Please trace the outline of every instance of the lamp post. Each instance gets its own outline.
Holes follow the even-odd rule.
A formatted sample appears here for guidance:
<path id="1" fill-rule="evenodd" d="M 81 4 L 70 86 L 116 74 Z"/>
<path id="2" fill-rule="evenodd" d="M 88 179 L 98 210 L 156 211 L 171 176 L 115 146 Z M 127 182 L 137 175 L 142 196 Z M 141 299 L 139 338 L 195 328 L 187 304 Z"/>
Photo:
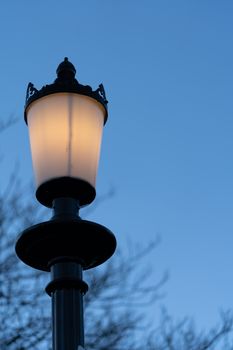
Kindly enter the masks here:
<path id="1" fill-rule="evenodd" d="M 82 220 L 79 216 L 79 208 L 89 204 L 95 199 L 95 185 L 103 127 L 108 118 L 106 95 L 102 84 L 94 92 L 90 86 L 81 85 L 75 78 L 76 70 L 72 63 L 67 58 L 57 67 L 57 77 L 53 84 L 47 85 L 38 90 L 30 82 L 27 91 L 24 117 L 29 129 L 32 158 L 36 182 L 36 197 L 42 205 L 52 208 L 53 212 L 52 218 L 48 221 L 37 224 L 23 231 L 16 242 L 16 254 L 26 264 L 36 269 L 51 272 L 51 280 L 45 291 L 51 296 L 52 308 L 53 350 L 78 350 L 79 346 L 84 348 L 83 300 L 83 296 L 87 291 L 88 287 L 82 278 L 82 271 L 98 266 L 112 256 L 116 247 L 116 240 L 112 232 L 103 226 L 93 222 Z"/>

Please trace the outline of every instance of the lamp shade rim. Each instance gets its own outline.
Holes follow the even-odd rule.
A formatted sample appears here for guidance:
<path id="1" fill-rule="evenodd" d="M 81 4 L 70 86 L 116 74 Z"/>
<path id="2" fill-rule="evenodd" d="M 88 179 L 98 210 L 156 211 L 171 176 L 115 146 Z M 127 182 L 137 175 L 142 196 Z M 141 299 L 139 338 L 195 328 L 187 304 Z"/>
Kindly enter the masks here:
<path id="1" fill-rule="evenodd" d="M 96 102 L 100 104 L 104 111 L 104 125 L 107 121 L 108 117 L 108 111 L 107 104 L 102 101 L 98 94 L 95 94 L 95 90 L 92 95 L 87 91 L 83 90 L 83 91 L 70 88 L 68 90 L 68 87 L 65 91 L 65 89 L 59 90 L 54 90 L 48 91 L 45 93 L 40 93 L 40 91 L 38 91 L 27 99 L 26 100 L 24 111 L 24 118 L 27 125 L 28 123 L 27 118 L 27 114 L 28 110 L 32 103 L 50 95 L 58 94 L 63 93 L 68 93 L 82 95 L 90 98 L 95 100 Z M 56 85 L 54 84 L 53 84 L 51 85 Z"/>

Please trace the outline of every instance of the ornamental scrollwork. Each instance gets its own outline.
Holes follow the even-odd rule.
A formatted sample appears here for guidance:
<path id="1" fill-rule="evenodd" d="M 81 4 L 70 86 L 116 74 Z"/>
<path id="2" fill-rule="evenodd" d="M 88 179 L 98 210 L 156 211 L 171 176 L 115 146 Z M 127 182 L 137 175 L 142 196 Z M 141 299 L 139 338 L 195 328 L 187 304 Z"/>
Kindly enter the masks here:
<path id="1" fill-rule="evenodd" d="M 103 84 L 100 84 L 98 89 L 97 90 L 98 94 L 102 97 L 105 102 L 107 102 L 105 91 Z"/>
<path id="2" fill-rule="evenodd" d="M 38 92 L 38 91 L 31 82 L 28 84 L 28 85 L 26 93 L 26 101 L 27 103 L 28 99 L 36 93 Z"/>

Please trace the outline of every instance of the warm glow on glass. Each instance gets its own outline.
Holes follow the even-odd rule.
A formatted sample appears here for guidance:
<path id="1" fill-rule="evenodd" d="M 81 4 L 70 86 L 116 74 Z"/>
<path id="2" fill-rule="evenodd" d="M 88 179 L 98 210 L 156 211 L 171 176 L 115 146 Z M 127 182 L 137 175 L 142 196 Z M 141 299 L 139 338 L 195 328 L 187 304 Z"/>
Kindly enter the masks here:
<path id="1" fill-rule="evenodd" d="M 65 176 L 82 179 L 86 181 L 95 187 L 96 177 L 100 152 L 103 125 L 104 123 L 104 110 L 100 103 L 89 97 L 73 93 L 56 93 L 41 98 L 30 104 L 27 110 L 27 120 L 29 128 L 30 140 L 33 164 L 36 180 L 37 187 L 49 180 L 56 178 Z"/>

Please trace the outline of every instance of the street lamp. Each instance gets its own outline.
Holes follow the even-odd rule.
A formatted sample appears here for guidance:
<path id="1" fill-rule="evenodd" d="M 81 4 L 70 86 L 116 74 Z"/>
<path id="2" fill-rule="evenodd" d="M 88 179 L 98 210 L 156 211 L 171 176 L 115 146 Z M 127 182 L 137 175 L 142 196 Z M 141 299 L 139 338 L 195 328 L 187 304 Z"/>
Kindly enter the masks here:
<path id="1" fill-rule="evenodd" d="M 47 85 L 38 90 L 30 82 L 27 91 L 24 117 L 29 129 L 32 158 L 36 182 L 36 197 L 41 204 L 53 209 L 53 215 L 50 220 L 33 226 L 23 231 L 17 241 L 16 246 L 16 252 L 19 258 L 26 264 L 36 269 L 51 272 L 51 280 L 46 289 L 52 300 L 53 350 L 78 350 L 79 346 L 84 348 L 83 301 L 83 296 L 89 288 L 82 278 L 82 271 L 98 266 L 112 256 L 116 247 L 116 240 L 112 232 L 103 226 L 93 222 L 82 220 L 79 216 L 79 208 L 89 204 L 95 199 L 95 186 L 103 127 L 108 118 L 107 103 L 103 84 L 95 91 L 89 86 L 81 85 L 75 78 L 76 70 L 72 63 L 66 57 L 57 69 L 57 77 L 53 84 Z"/>

